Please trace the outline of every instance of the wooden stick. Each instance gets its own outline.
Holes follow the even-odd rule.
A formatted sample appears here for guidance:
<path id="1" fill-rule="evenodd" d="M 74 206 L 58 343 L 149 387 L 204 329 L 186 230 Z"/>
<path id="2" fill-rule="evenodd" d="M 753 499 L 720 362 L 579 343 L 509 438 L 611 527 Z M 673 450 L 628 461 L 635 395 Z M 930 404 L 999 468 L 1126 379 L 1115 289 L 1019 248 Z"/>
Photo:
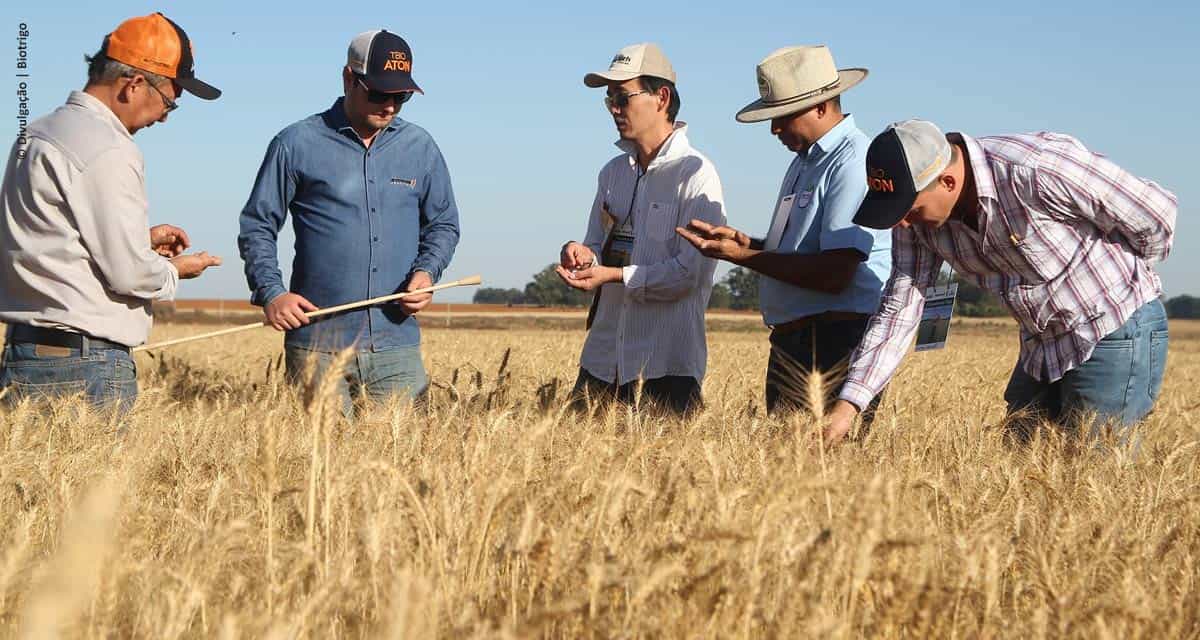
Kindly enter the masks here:
<path id="1" fill-rule="evenodd" d="M 371 306 L 402 299 L 409 296 L 424 293 L 430 293 L 445 289 L 462 286 L 472 286 L 482 284 L 482 276 L 476 275 L 462 279 L 412 291 L 397 293 L 316 310 L 304 314 L 310 319 L 345 311 Z M 247 330 L 270 326 L 267 321 L 263 321 L 238 326 L 188 337 L 174 339 L 133 348 L 133 352 L 147 351 L 205 339 L 227 335 Z"/>

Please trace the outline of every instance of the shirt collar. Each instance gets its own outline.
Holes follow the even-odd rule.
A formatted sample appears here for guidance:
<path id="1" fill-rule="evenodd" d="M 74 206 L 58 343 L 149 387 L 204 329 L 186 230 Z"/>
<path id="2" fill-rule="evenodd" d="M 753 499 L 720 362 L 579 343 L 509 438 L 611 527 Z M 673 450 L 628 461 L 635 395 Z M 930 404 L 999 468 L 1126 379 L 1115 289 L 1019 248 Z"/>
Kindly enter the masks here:
<path id="1" fill-rule="evenodd" d="M 799 155 L 809 158 L 819 157 L 838 147 L 856 127 L 851 114 L 846 114 L 843 119 L 809 147 L 806 152 Z"/>
<path id="2" fill-rule="evenodd" d="M 686 135 L 688 126 L 686 122 L 675 122 L 673 131 L 668 137 L 655 157 L 647 167 L 647 171 L 663 163 L 686 155 L 690 149 L 690 144 Z M 628 140 L 620 139 L 615 144 L 618 148 L 627 153 L 631 166 L 636 164 L 638 151 L 635 143 Z"/>
<path id="3" fill-rule="evenodd" d="M 101 117 L 105 119 L 118 131 L 126 138 L 132 140 L 132 135 L 125 126 L 111 109 L 99 99 L 83 91 L 75 90 L 68 95 L 67 103 L 101 115 Z"/>
<path id="4" fill-rule="evenodd" d="M 327 111 L 323 115 L 324 122 L 332 129 L 341 132 L 347 131 L 352 134 L 357 138 L 358 134 L 353 129 L 345 112 L 344 103 L 344 97 L 339 97 Z M 384 130 L 389 131 L 396 129 L 396 120 L 399 116 L 398 114 Z"/>
<path id="5" fill-rule="evenodd" d="M 962 143 L 966 148 L 971 167 L 975 185 L 976 194 L 979 199 L 997 200 L 997 191 L 993 174 L 987 160 L 986 152 L 977 140 L 963 133 L 953 132 L 946 135 L 950 143 Z"/>

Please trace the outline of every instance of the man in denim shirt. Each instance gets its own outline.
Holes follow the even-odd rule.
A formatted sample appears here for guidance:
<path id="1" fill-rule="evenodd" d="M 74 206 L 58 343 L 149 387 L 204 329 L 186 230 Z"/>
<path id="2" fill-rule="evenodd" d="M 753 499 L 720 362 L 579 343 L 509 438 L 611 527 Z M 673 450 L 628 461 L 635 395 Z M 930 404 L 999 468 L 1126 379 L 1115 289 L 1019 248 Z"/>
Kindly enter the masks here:
<path id="1" fill-rule="evenodd" d="M 851 115 L 842 113 L 840 95 L 867 76 L 867 69 L 837 69 L 827 47 L 786 47 L 771 54 L 757 66 L 758 84 L 762 98 L 736 114 L 739 122 L 771 121 L 771 132 L 796 155 L 784 178 L 772 224 L 764 241 L 754 240 L 732 228 L 693 223 L 690 231 L 681 230 L 704 254 L 730 261 L 760 273 L 760 303 L 764 321 L 772 330 L 766 386 L 766 408 L 771 412 L 809 405 L 805 375 L 814 370 L 838 373 L 862 338 L 870 315 L 878 308 L 881 290 L 890 272 L 890 235 L 853 224 L 852 219 L 866 193 L 865 160 L 869 139 L 858 128 Z M 836 401 L 836 387 L 826 387 L 825 406 Z M 876 394 L 868 409 L 873 409 L 879 400 Z"/>
<path id="2" fill-rule="evenodd" d="M 288 377 L 296 382 L 310 360 L 322 374 L 338 351 L 352 347 L 356 354 L 340 375 L 339 387 L 348 410 L 351 390 L 364 390 L 369 398 L 380 402 L 395 394 L 418 397 L 429 384 L 421 361 L 419 328 L 413 316 L 431 301 L 430 293 L 411 297 L 400 302 L 352 311 L 311 323 L 304 313 L 322 307 L 428 287 L 438 279 L 450 261 L 459 238 L 458 214 L 445 161 L 430 135 L 420 127 L 395 117 L 405 102 L 420 89 L 411 77 L 412 53 L 404 39 L 383 30 L 360 33 L 351 43 L 342 76 L 344 94 L 329 109 L 285 128 L 271 142 L 240 221 L 239 246 L 254 304 L 263 306 L 268 324 L 286 333 L 285 346 Z M 291 211 L 297 246 L 290 289 L 284 287 L 277 259 L 277 233 Z"/>

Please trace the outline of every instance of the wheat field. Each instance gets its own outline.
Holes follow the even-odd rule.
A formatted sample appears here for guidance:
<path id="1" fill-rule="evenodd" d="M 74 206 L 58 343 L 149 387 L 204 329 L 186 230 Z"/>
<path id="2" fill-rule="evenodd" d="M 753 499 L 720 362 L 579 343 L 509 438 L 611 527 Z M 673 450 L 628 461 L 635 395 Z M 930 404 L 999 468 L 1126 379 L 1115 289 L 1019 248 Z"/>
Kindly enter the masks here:
<path id="1" fill-rule="evenodd" d="M 799 638 L 1200 637 L 1200 325 L 1175 322 L 1163 398 L 1144 426 L 1140 452 L 1084 445 L 1051 436 L 1020 448 L 1003 443 L 1003 387 L 1016 356 L 1016 332 L 1002 327 L 958 326 L 946 351 L 910 355 L 891 387 L 867 439 L 823 453 L 810 447 L 814 420 L 765 418 L 761 398 L 767 347 L 765 331 L 711 332 L 705 411 L 684 422 L 617 407 L 588 420 L 565 413 L 563 398 L 576 372 L 582 330 L 426 330 L 424 352 L 434 386 L 427 407 L 376 406 L 349 422 L 320 382 L 297 392 L 279 382 L 279 335 L 266 330 L 176 348 L 156 358 L 139 355 L 142 393 L 133 413 L 120 422 L 73 401 L 0 410 L 0 638 L 517 638 Z M 156 328 L 158 338 L 206 329 L 176 325 Z"/>

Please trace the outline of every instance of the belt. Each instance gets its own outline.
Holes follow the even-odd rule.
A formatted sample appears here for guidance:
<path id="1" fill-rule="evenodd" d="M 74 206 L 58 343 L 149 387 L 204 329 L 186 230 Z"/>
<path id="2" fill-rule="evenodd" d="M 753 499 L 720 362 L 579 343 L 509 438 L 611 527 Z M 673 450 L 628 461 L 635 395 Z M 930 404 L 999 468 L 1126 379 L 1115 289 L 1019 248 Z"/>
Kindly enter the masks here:
<path id="1" fill-rule="evenodd" d="M 838 322 L 869 319 L 870 314 L 841 311 L 829 311 L 806 316 L 771 327 L 773 334 L 784 335 L 795 333 L 819 323 L 832 322 Z"/>
<path id="2" fill-rule="evenodd" d="M 91 349 L 114 349 L 129 352 L 130 347 L 115 342 L 82 334 L 56 329 L 20 324 L 9 325 L 6 341 L 12 343 L 27 343 L 75 349 L 83 351 Z"/>

